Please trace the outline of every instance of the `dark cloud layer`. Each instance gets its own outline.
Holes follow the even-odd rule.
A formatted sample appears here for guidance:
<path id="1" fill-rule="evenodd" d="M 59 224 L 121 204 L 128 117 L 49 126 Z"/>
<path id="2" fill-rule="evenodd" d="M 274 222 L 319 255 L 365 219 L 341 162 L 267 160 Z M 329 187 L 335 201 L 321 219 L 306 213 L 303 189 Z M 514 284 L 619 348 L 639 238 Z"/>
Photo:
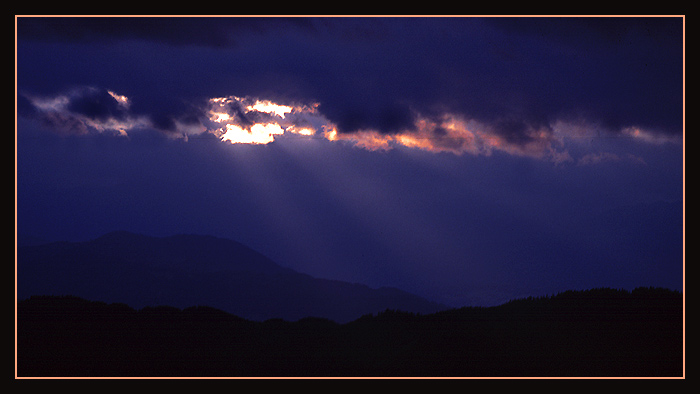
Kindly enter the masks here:
<path id="1" fill-rule="evenodd" d="M 86 86 L 108 89 L 130 98 L 129 114 L 170 135 L 190 134 L 207 127 L 207 108 L 210 98 L 234 96 L 273 101 L 285 105 L 314 105 L 337 139 L 348 140 L 368 149 L 388 149 L 397 144 L 456 153 L 490 154 L 493 149 L 562 163 L 573 160 L 563 139 L 579 139 L 584 134 L 611 137 L 640 135 L 650 142 L 682 139 L 682 18 L 402 18 L 67 18 L 19 18 L 18 58 L 21 92 L 58 96 L 68 90 Z M 265 120 L 264 114 L 230 107 L 230 114 L 243 129 Z M 65 128 L 74 124 L 64 114 L 53 122 Z M 210 34 L 231 39 L 224 44 L 210 38 Z M 310 120 L 297 116 L 297 120 L 308 126 Z M 570 135 L 572 129 L 586 131 Z"/>
<path id="2" fill-rule="evenodd" d="M 196 45 L 218 47 L 237 45 L 239 35 L 253 33 L 257 34 L 287 27 L 308 27 L 304 18 L 273 18 L 253 17 L 237 18 L 215 17 L 164 17 L 78 17 L 34 18 L 28 17 L 19 19 L 17 30 L 19 36 L 23 38 L 59 42 L 103 43 L 124 40 L 143 40 L 160 42 L 171 45 Z"/>
<path id="3" fill-rule="evenodd" d="M 75 18 L 19 18 L 18 31 L 20 39 L 100 44 L 126 40 L 167 44 L 171 47 L 142 55 L 143 67 L 157 67 L 157 62 L 168 62 L 178 46 L 221 49 L 221 53 L 203 49 L 170 72 L 195 73 L 194 79 L 165 87 L 172 91 L 159 101 L 147 98 L 148 111 L 158 112 L 158 118 L 175 115 L 164 106 L 182 106 L 182 101 L 200 99 L 210 90 L 210 96 L 249 95 L 281 100 L 312 100 L 321 103 L 319 108 L 344 134 L 369 129 L 388 134 L 414 129 L 415 117 L 448 111 L 492 125 L 512 142 L 528 141 L 524 130 L 546 127 L 561 119 L 585 120 L 614 133 L 626 127 L 645 127 L 657 133 L 679 135 L 682 130 L 682 18 Z M 147 96 L 146 83 L 126 90 Z"/>
<path id="4" fill-rule="evenodd" d="M 559 119 L 583 119 L 615 133 L 626 127 L 645 127 L 661 133 L 679 135 L 682 130 L 682 20 L 678 18 L 654 19 L 601 18 L 585 19 L 460 18 L 447 20 L 402 19 L 385 23 L 393 25 L 381 37 L 356 43 L 351 50 L 358 51 L 330 63 L 341 70 L 320 99 L 330 118 L 341 124 L 340 131 L 351 132 L 360 127 L 371 127 L 389 133 L 407 125 L 407 116 L 396 116 L 410 110 L 428 114 L 439 108 L 487 123 L 507 126 L 516 124 L 527 125 L 524 129 L 551 125 Z M 344 70 L 341 63 L 350 56 L 364 57 L 360 65 Z M 528 137 L 514 135 L 512 126 L 501 131 L 515 140 Z"/>
<path id="5" fill-rule="evenodd" d="M 118 100 L 106 90 L 102 89 L 90 89 L 85 92 L 77 96 L 70 101 L 67 106 L 67 110 L 86 117 L 93 120 L 102 121 L 112 118 L 118 120 L 124 120 L 127 116 L 124 106 L 120 104 Z"/>

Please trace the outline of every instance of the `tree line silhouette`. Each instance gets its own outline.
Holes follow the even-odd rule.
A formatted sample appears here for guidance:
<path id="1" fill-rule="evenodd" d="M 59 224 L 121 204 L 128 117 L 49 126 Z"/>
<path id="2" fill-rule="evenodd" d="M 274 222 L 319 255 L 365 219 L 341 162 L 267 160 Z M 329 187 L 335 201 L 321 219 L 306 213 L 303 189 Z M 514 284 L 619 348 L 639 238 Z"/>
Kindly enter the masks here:
<path id="1" fill-rule="evenodd" d="M 363 316 L 349 323 L 339 324 L 327 319 L 309 317 L 293 322 L 277 319 L 260 322 L 247 320 L 210 307 L 197 306 L 181 309 L 165 306 L 134 309 L 124 304 L 109 304 L 68 296 L 35 296 L 17 303 L 17 377 L 139 377 L 143 376 L 286 377 L 422 376 L 487 377 L 523 376 L 548 377 L 614 377 L 643 376 L 658 377 L 683 376 L 683 298 L 680 292 L 657 288 L 638 288 L 632 291 L 600 288 L 582 291 L 568 291 L 552 296 L 517 299 L 495 307 L 466 307 L 424 315 L 393 310 Z"/>

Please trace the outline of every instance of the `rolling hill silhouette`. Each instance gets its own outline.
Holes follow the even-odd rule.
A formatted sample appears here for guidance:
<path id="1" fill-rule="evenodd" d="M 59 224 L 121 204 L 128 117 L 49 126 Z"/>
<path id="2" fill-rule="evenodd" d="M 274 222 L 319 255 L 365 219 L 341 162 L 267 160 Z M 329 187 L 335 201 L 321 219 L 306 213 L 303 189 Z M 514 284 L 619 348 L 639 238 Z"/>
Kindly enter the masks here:
<path id="1" fill-rule="evenodd" d="M 640 288 L 630 291 L 605 288 L 565 292 L 552 296 L 514 300 L 499 306 L 450 309 L 402 291 L 313 278 L 278 265 L 261 254 L 237 242 L 209 236 L 183 235 L 160 238 L 118 231 L 87 242 L 58 242 L 18 247 L 16 359 L 18 377 L 129 377 L 154 376 L 265 377 L 470 376 L 485 377 L 684 377 L 684 299 L 680 292 L 657 288 Z"/>
<path id="2" fill-rule="evenodd" d="M 17 278 L 18 299 L 25 299 L 33 295 L 71 295 L 97 301 L 124 303 L 135 308 L 163 305 L 182 308 L 198 305 L 206 305 L 247 319 L 259 321 L 276 318 L 292 321 L 307 317 L 327 318 L 339 323 L 348 322 L 366 314 L 391 309 L 420 313 L 431 313 L 448 307 L 394 288 L 373 289 L 367 286 L 339 281 L 314 278 L 278 265 L 267 257 L 235 241 L 210 236 L 182 235 L 159 238 L 125 232 L 113 232 L 87 242 L 59 242 L 18 247 Z"/>
<path id="3" fill-rule="evenodd" d="M 319 318 L 307 318 L 292 322 L 276 319 L 254 322 L 208 307 L 177 308 L 164 306 L 136 310 L 124 304 L 109 304 L 72 297 L 41 296 L 19 301 L 17 308 L 17 377 L 112 377 L 168 376 L 251 377 L 369 377 L 432 376 L 457 377 L 684 377 L 683 299 L 679 292 L 656 288 L 638 288 L 631 292 L 604 288 L 585 291 L 569 291 L 550 297 L 515 300 L 497 307 L 453 309 L 425 315 L 389 310 L 342 324 Z"/>

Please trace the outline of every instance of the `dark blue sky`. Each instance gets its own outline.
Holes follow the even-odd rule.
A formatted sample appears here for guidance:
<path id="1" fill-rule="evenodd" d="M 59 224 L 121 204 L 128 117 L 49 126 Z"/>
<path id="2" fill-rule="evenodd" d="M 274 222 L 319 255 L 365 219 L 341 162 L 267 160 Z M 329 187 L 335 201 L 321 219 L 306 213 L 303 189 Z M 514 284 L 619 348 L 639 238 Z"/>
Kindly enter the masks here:
<path id="1" fill-rule="evenodd" d="M 568 289 L 651 286 L 683 289 L 683 18 L 647 18 L 17 18 L 17 232 L 53 240 L 87 240 L 117 229 L 155 235 L 186 233 L 211 234 L 243 242 L 284 265 L 315 276 L 381 286 L 395 286 L 454 306 L 495 304 L 520 296 L 551 294 Z"/>

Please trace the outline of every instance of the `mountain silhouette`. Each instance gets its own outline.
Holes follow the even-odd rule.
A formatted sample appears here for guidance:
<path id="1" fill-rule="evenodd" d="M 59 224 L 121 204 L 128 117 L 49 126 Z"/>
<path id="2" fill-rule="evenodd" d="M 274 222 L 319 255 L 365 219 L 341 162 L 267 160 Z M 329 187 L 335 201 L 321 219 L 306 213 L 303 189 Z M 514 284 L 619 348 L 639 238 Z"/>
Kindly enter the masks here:
<path id="1" fill-rule="evenodd" d="M 307 317 L 327 318 L 339 323 L 348 322 L 366 314 L 392 309 L 418 313 L 431 313 L 448 307 L 398 289 L 385 287 L 374 289 L 367 286 L 340 281 L 315 278 L 278 265 L 267 257 L 238 242 L 213 236 L 191 235 L 178 235 L 167 237 L 153 237 L 120 231 L 110 233 L 90 241 L 82 242 L 58 242 L 18 247 L 17 272 L 17 287 L 18 299 L 25 299 L 33 295 L 71 295 L 97 301 L 123 303 L 135 308 L 164 305 L 180 308 L 205 305 L 254 321 L 276 318 L 292 321 Z"/>

